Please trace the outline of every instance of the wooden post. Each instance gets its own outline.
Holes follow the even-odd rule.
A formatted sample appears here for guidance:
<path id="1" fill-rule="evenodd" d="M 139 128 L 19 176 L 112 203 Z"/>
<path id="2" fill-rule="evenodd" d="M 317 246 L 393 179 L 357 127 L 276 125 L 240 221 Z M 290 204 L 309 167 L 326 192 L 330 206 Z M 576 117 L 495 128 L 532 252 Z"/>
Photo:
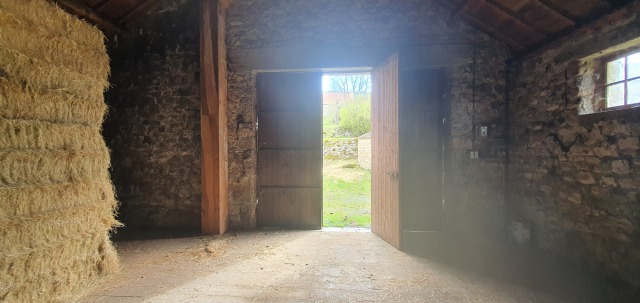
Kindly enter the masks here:
<path id="1" fill-rule="evenodd" d="M 220 23 L 224 24 L 224 13 L 217 0 L 200 0 L 200 57 L 201 71 L 201 131 L 202 153 L 201 165 L 202 181 L 202 192 L 201 225 L 203 234 L 222 234 L 226 232 L 228 224 L 228 177 L 226 100 L 226 54 L 224 42 L 224 26 L 219 26 Z M 220 45 L 220 31 L 222 31 L 222 45 Z M 220 62 L 225 62 L 222 66 Z"/>

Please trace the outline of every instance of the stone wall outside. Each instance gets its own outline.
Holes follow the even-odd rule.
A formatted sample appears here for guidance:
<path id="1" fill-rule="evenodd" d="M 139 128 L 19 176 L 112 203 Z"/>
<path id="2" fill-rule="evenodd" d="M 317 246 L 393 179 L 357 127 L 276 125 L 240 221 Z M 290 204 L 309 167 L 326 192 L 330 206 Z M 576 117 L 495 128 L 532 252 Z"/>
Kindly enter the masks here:
<path id="1" fill-rule="evenodd" d="M 364 169 L 371 170 L 371 161 L 372 157 L 371 146 L 371 138 L 358 138 L 358 165 L 362 168 Z"/>
<path id="2" fill-rule="evenodd" d="M 544 50 L 515 64 L 514 85 L 510 106 L 510 135 L 509 190 L 508 196 L 510 219 L 531 225 L 531 241 L 535 248 L 556 253 L 589 265 L 592 269 L 617 276 L 636 285 L 640 285 L 640 163 L 640 122 L 637 109 L 587 115 L 579 115 L 581 100 L 580 85 L 586 77 L 600 76 L 586 73 L 580 65 L 580 59 L 640 36 L 640 3 L 636 2 L 628 7 L 581 29 L 577 32 L 552 44 Z"/>
<path id="3" fill-rule="evenodd" d="M 326 159 L 354 159 L 358 157 L 358 143 L 356 138 L 323 138 L 323 157 Z"/>

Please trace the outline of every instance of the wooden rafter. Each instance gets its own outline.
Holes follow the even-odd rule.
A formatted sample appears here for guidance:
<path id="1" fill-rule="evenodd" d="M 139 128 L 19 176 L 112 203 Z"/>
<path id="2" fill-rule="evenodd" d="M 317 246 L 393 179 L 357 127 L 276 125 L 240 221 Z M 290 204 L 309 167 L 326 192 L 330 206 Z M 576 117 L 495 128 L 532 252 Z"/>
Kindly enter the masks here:
<path id="1" fill-rule="evenodd" d="M 535 2 L 547 8 L 566 20 L 572 24 L 572 28 L 576 26 L 576 20 L 564 13 L 560 11 L 552 5 L 549 4 L 548 1 L 538 0 L 532 0 Z"/>
<path id="2" fill-rule="evenodd" d="M 76 0 L 52 0 L 56 3 L 67 10 L 82 18 L 84 18 L 101 27 L 105 30 L 113 33 L 122 34 L 126 34 L 126 32 L 123 28 L 119 26 L 112 20 L 100 13 L 96 11 L 92 8 L 81 2 Z"/>
<path id="3" fill-rule="evenodd" d="M 93 7 L 95 9 L 93 10 L 99 11 L 101 10 L 109 4 L 110 0 L 103 0 L 98 3 L 98 4 Z"/>
<path id="4" fill-rule="evenodd" d="M 534 0 L 532 1 L 536 1 L 541 4 L 554 11 L 563 17 L 571 21 L 575 24 L 579 23 L 576 19 L 563 9 L 552 3 L 551 1 L 547 0 Z"/>
<path id="5" fill-rule="evenodd" d="M 489 26 L 475 17 L 465 12 L 460 12 L 461 18 L 462 18 L 468 21 L 475 26 L 480 30 L 497 39 L 503 41 L 517 51 L 523 51 L 528 47 L 520 42 L 515 40 L 508 36 L 503 34 Z"/>
<path id="6" fill-rule="evenodd" d="M 454 8 L 454 10 L 449 19 L 447 23 L 449 24 L 456 18 L 460 15 L 460 14 L 470 2 L 470 0 L 466 0 L 463 4 L 457 7 L 456 6 L 452 4 Z M 449 3 L 448 1 L 445 3 Z"/>
<path id="7" fill-rule="evenodd" d="M 158 1 L 147 0 L 143 0 L 134 6 L 121 17 L 116 21 L 119 23 L 125 23 L 129 20 L 134 16 L 143 10 L 148 8 L 152 5 L 158 2 Z"/>
<path id="8" fill-rule="evenodd" d="M 548 30 L 543 28 L 538 25 L 528 21 L 521 15 L 505 7 L 500 3 L 499 3 L 494 0 L 486 0 L 486 3 L 495 7 L 506 14 L 520 21 L 523 25 L 527 26 L 531 29 L 541 34 L 545 35 L 549 32 Z"/>

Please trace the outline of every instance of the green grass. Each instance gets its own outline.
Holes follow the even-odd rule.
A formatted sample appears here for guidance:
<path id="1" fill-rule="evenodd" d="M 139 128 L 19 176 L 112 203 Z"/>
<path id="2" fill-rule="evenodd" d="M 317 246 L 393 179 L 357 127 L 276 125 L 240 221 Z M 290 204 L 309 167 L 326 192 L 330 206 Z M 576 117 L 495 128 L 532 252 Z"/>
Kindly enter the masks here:
<path id="1" fill-rule="evenodd" d="M 344 170 L 358 170 L 362 171 L 361 177 L 353 181 L 347 181 L 335 176 L 323 175 L 323 227 L 356 227 L 371 228 L 371 214 L 370 210 L 371 192 L 371 172 L 365 171 L 358 167 L 350 167 L 346 165 L 348 167 L 340 167 Z"/>

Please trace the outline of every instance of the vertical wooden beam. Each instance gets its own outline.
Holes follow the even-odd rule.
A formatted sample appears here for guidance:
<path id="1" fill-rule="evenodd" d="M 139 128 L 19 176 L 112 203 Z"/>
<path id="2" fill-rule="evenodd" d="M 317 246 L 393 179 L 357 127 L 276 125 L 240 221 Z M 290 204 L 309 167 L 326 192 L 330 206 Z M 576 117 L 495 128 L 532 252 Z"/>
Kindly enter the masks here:
<path id="1" fill-rule="evenodd" d="M 228 187 L 228 138 L 227 115 L 227 62 L 226 39 L 226 21 L 228 4 L 223 0 L 218 2 L 217 11 L 217 46 L 218 46 L 216 59 L 218 74 L 218 84 L 219 102 L 218 106 L 219 128 L 219 172 L 220 192 L 219 194 L 220 200 L 219 204 L 220 210 L 219 216 L 220 234 L 224 234 L 227 230 L 228 224 L 228 196 L 229 192 Z"/>
<path id="2" fill-rule="evenodd" d="M 226 83 L 224 87 L 224 93 L 222 94 L 219 89 L 221 81 L 216 76 L 224 75 L 226 80 L 226 72 L 220 73 L 220 64 L 215 59 L 227 58 L 219 52 L 218 24 L 219 8 L 217 0 L 200 0 L 200 30 L 201 120 L 202 160 L 201 158 L 202 190 L 201 225 L 203 234 L 223 234 L 227 229 L 228 203 L 227 175 L 226 102 Z M 224 100 L 220 101 L 222 95 Z"/>

